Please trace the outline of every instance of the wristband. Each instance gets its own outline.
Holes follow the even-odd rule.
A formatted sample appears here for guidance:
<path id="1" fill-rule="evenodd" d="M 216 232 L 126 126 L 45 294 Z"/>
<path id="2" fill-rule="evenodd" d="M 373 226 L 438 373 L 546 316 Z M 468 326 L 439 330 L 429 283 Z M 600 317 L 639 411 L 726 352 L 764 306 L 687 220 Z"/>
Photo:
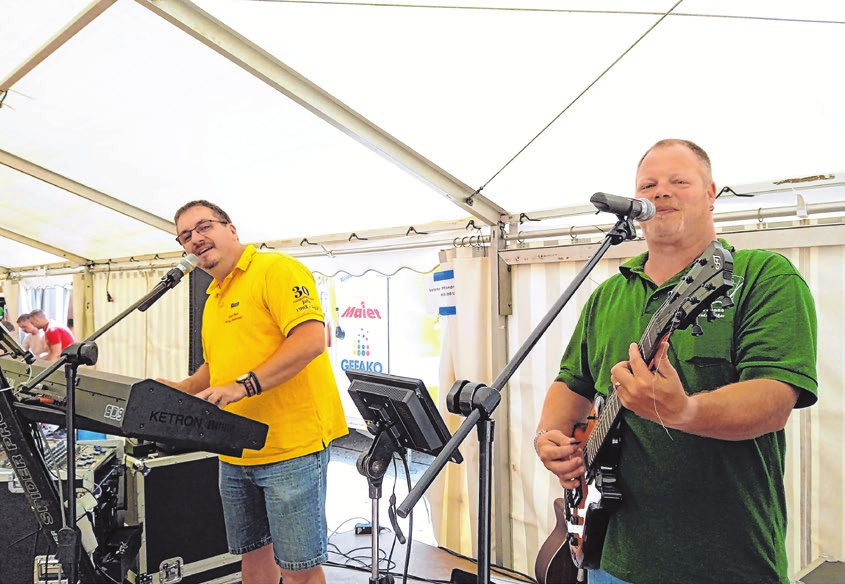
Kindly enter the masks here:
<path id="1" fill-rule="evenodd" d="M 260 395 L 262 392 L 262 388 L 257 378 L 256 374 L 251 370 L 248 375 L 250 380 L 252 383 L 254 391 L 254 395 Z"/>
<path id="2" fill-rule="evenodd" d="M 550 432 L 550 430 L 546 429 L 540 429 L 542 430 L 538 430 L 534 436 L 533 443 L 535 453 L 539 454 L 537 450 L 537 443 L 539 438 L 544 434 Z"/>

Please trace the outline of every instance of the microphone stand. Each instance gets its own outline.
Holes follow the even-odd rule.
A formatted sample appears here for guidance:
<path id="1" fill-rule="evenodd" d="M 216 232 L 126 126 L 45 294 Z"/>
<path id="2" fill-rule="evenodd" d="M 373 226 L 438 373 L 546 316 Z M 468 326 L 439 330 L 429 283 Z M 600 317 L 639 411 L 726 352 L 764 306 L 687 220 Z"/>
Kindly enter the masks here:
<path id="1" fill-rule="evenodd" d="M 611 246 L 636 238 L 633 220 L 625 215 L 617 215 L 617 222 L 605 236 L 604 240 L 566 289 L 490 386 L 465 380 L 456 380 L 447 397 L 447 409 L 452 413 L 463 415 L 465 419 L 405 499 L 397 508 L 396 514 L 405 519 L 475 425 L 479 442 L 479 492 L 477 537 L 478 541 L 478 565 L 477 584 L 490 584 L 492 452 L 494 422 L 490 416 L 501 401 L 501 390 L 564 307 Z M 453 570 L 453 584 L 455 575 Z"/>
<path id="2" fill-rule="evenodd" d="M 180 279 L 172 280 L 167 276 L 150 291 L 114 318 L 83 341 L 71 344 L 63 350 L 58 360 L 44 370 L 22 388 L 33 388 L 61 367 L 65 365 L 66 393 L 66 451 L 67 479 L 65 487 L 66 505 L 63 526 L 58 532 L 57 558 L 69 583 L 77 584 L 81 542 L 76 520 L 75 487 L 76 475 L 75 396 L 78 367 L 82 365 L 95 365 L 98 359 L 98 347 L 94 341 L 135 310 L 145 311 L 168 290 L 178 284 Z"/>

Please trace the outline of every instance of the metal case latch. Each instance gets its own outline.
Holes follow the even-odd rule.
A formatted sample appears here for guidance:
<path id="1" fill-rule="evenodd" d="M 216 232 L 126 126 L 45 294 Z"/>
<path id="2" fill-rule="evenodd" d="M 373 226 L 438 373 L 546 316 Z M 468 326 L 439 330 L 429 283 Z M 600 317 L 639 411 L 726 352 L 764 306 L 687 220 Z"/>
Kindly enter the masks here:
<path id="1" fill-rule="evenodd" d="M 180 582 L 183 576 L 182 569 L 184 563 L 182 557 L 176 557 L 171 559 L 162 561 L 160 565 L 159 578 L 160 584 L 174 584 Z"/>
<path id="2" fill-rule="evenodd" d="M 34 558 L 34 575 L 33 582 L 36 584 L 68 584 L 68 579 L 64 574 L 61 566 L 55 555 L 49 555 L 47 556 L 41 555 Z"/>

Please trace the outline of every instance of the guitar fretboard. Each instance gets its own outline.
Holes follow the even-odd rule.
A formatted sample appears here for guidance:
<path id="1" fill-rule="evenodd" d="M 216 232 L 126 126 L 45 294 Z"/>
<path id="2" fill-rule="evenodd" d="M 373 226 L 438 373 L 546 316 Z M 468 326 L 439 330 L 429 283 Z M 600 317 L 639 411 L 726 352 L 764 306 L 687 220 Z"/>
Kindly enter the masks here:
<path id="1" fill-rule="evenodd" d="M 622 405 L 616 392 L 612 391 L 607 398 L 604 407 L 601 412 L 592 433 L 588 437 L 584 450 L 584 456 L 586 469 L 588 475 L 593 467 L 596 458 L 605 440 L 621 414 L 622 409 Z"/>
<path id="2" fill-rule="evenodd" d="M 611 388 L 593 430 L 588 437 L 584 450 L 585 464 L 588 476 L 593 468 L 595 461 L 605 442 L 611 430 L 615 425 L 621 415 L 623 407 L 617 393 Z M 658 342 L 662 332 L 666 332 L 665 316 L 661 318 L 657 316 L 649 322 L 641 338 L 639 345 L 640 352 L 647 364 L 651 364 L 658 346 Z M 664 306 L 672 299 L 671 293 Z"/>

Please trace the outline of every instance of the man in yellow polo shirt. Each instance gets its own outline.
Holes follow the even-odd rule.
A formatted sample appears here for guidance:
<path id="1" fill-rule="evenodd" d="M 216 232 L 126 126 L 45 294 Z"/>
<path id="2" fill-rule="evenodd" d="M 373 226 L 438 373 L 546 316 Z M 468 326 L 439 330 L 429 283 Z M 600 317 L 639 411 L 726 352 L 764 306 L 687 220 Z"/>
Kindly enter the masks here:
<path id="1" fill-rule="evenodd" d="M 187 379 L 169 384 L 232 412 L 270 425 L 266 444 L 260 451 L 246 450 L 241 458 L 220 456 L 220 487 L 230 553 L 242 555 L 242 584 L 278 584 L 281 575 L 285 584 L 326 583 L 322 565 L 328 559 L 325 503 L 330 441 L 348 433 L 340 398 L 325 346 L 323 317 L 312 272 L 294 258 L 278 253 L 258 253 L 254 246 L 242 244 L 228 214 L 215 204 L 199 199 L 186 204 L 176 212 L 177 240 L 187 252 L 197 256 L 199 266 L 213 277 L 202 320 L 202 339 L 205 362 Z"/>

